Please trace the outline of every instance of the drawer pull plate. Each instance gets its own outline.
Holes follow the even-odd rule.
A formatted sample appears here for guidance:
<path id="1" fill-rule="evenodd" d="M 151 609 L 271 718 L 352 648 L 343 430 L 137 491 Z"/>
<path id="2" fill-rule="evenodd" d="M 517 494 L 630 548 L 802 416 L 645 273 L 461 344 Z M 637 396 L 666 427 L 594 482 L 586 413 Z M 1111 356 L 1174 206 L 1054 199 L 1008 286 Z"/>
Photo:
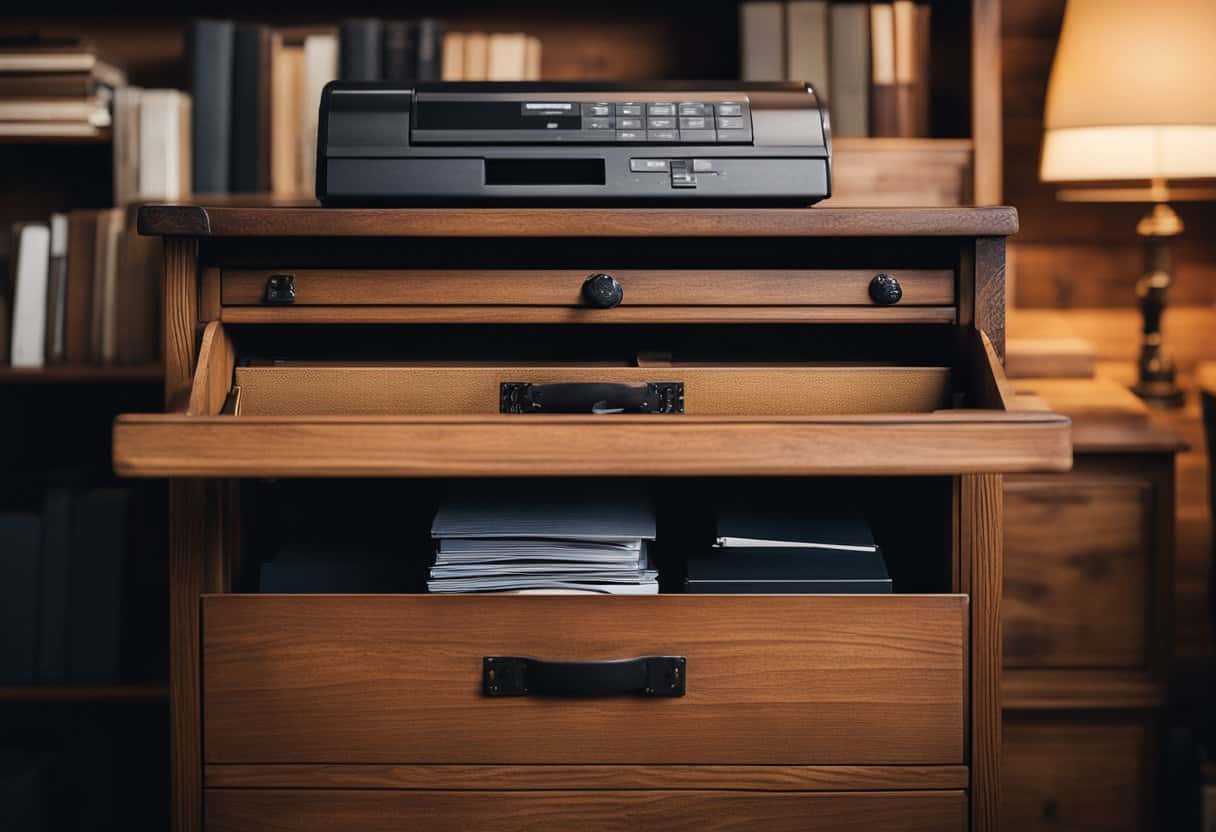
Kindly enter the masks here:
<path id="1" fill-rule="evenodd" d="M 538 384 L 519 382 L 503 382 L 500 386 L 500 413 L 546 413 L 605 414 L 626 413 L 649 414 L 684 414 L 684 386 L 682 382 L 604 383 L 596 382 L 581 382 Z"/>
<path id="2" fill-rule="evenodd" d="M 539 696 L 573 697 L 629 696 L 654 697 L 683 697 L 686 690 L 686 656 L 649 656 L 630 659 L 598 661 L 550 661 L 530 657 L 508 656 L 483 656 L 483 693 L 490 697 Z"/>

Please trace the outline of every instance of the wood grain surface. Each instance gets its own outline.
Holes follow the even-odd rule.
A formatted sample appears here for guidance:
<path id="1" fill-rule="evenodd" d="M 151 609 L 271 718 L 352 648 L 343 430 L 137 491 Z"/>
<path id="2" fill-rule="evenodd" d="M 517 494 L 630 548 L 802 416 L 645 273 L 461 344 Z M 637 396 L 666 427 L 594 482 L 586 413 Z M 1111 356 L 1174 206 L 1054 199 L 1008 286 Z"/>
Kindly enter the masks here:
<path id="1" fill-rule="evenodd" d="M 671 792 L 662 790 L 606 792 L 392 791 L 270 790 L 208 790 L 206 802 L 208 832 L 266 832 L 273 829 L 300 832 L 399 832 L 404 829 L 424 829 L 428 832 L 534 832 L 545 829 L 578 829 L 584 832 L 637 832 L 642 829 L 669 832 L 826 832 L 850 828 L 875 832 L 961 832 L 966 829 L 966 797 L 963 791 L 840 793 Z"/>
<path id="2" fill-rule="evenodd" d="M 628 597 L 215 595 L 203 599 L 205 746 L 208 763 L 273 763 L 962 764 L 968 600 L 961 596 L 690 596 Z M 592 661 L 648 655 L 687 656 L 687 696 L 671 699 L 626 697 L 602 699 L 488 698 L 481 693 L 482 657 L 505 655 Z"/>
<path id="3" fill-rule="evenodd" d="M 729 209 L 697 208 L 663 209 L 528 208 L 348 209 L 309 207 L 261 207 L 185 205 L 150 205 L 140 208 L 139 229 L 142 234 L 229 237 L 395 237 L 430 236 L 475 237 L 785 237 L 939 237 L 1006 236 L 1017 232 L 1017 211 L 1011 207 L 955 208 L 857 208 Z"/>
<path id="4" fill-rule="evenodd" d="M 236 353 L 232 340 L 219 321 L 213 320 L 205 326 L 199 350 L 198 366 L 190 393 L 187 415 L 205 416 L 219 414 L 232 386 Z"/>
<path id="5" fill-rule="evenodd" d="M 931 475 L 983 472 L 1063 471 L 1071 466 L 1068 421 L 1052 414 L 945 411 L 931 414 L 832 417 L 508 416 L 466 417 L 195 417 L 175 415 L 122 415 L 116 420 L 113 432 L 114 466 L 120 476 L 178 476 L 634 476 Z"/>
<path id="6" fill-rule="evenodd" d="M 196 356 L 196 331 L 198 324 L 197 263 L 197 241 L 189 238 L 173 237 L 165 239 L 163 249 L 163 310 L 164 390 L 166 409 L 170 411 L 183 411 L 187 408 Z"/>
<path id="7" fill-rule="evenodd" d="M 211 788 L 437 789 L 554 790 L 606 790 L 651 789 L 661 785 L 662 790 L 803 791 L 888 790 L 910 791 L 964 789 L 970 784 L 967 766 L 942 765 L 854 766 L 698 765 L 464 765 L 436 764 L 406 765 L 214 764 L 205 766 L 205 786 Z"/>
<path id="8" fill-rule="evenodd" d="M 264 306 L 265 285 L 271 274 L 291 274 L 297 292 L 293 307 L 363 305 L 588 307 L 581 294 L 584 281 L 599 268 L 568 270 L 484 269 L 224 269 L 222 275 L 222 303 L 227 306 Z M 954 276 L 951 270 L 906 270 L 891 268 L 822 270 L 804 269 L 612 269 L 608 271 L 622 286 L 621 306 L 876 306 L 868 293 L 871 280 L 881 272 L 898 278 L 903 294 L 897 306 L 880 307 L 892 311 L 911 306 L 951 306 L 954 301 Z M 610 315 L 613 310 L 596 310 Z"/>

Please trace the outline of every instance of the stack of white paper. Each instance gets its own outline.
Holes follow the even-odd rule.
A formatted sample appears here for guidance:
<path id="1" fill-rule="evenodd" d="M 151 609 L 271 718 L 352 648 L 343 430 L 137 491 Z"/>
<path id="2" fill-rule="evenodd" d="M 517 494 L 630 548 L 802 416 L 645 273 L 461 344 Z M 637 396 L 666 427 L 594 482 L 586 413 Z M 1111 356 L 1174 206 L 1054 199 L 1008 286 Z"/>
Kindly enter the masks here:
<path id="1" fill-rule="evenodd" d="M 427 588 L 432 592 L 580 592 L 622 594 L 658 594 L 657 571 L 651 567 L 646 546 L 655 538 L 655 514 L 645 498 L 575 488 L 562 494 L 539 494 L 508 497 L 485 491 L 455 496 L 440 507 L 432 526 L 432 536 L 436 541 L 436 554 Z"/>

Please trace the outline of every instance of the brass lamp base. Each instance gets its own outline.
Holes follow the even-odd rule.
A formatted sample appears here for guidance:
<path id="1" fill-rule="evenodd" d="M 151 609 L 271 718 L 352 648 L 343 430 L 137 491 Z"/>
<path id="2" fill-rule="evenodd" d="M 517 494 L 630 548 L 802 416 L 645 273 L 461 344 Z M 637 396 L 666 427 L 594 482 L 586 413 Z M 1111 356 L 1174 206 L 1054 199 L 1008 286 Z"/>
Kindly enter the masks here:
<path id="1" fill-rule="evenodd" d="M 1138 282 L 1136 289 L 1143 320 L 1143 335 L 1138 367 L 1138 382 L 1130 389 L 1149 404 L 1164 407 L 1175 407 L 1183 404 L 1184 394 L 1176 385 L 1174 364 L 1164 350 L 1161 323 L 1167 304 L 1168 291 L 1171 280 L 1168 241 L 1183 230 L 1182 221 L 1167 204 L 1159 203 L 1138 223 L 1137 232 L 1147 242 L 1147 271 Z"/>

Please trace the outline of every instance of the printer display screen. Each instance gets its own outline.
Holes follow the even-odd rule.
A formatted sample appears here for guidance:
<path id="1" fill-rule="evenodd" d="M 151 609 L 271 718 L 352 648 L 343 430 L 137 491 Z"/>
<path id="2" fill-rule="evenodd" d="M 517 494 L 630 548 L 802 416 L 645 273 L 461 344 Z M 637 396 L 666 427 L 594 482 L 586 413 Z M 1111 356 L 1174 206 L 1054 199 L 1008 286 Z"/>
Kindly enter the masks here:
<path id="1" fill-rule="evenodd" d="M 416 103 L 416 129 L 427 130 L 580 130 L 582 126 L 581 106 L 576 102 L 465 101 L 453 100 L 421 100 Z"/>

